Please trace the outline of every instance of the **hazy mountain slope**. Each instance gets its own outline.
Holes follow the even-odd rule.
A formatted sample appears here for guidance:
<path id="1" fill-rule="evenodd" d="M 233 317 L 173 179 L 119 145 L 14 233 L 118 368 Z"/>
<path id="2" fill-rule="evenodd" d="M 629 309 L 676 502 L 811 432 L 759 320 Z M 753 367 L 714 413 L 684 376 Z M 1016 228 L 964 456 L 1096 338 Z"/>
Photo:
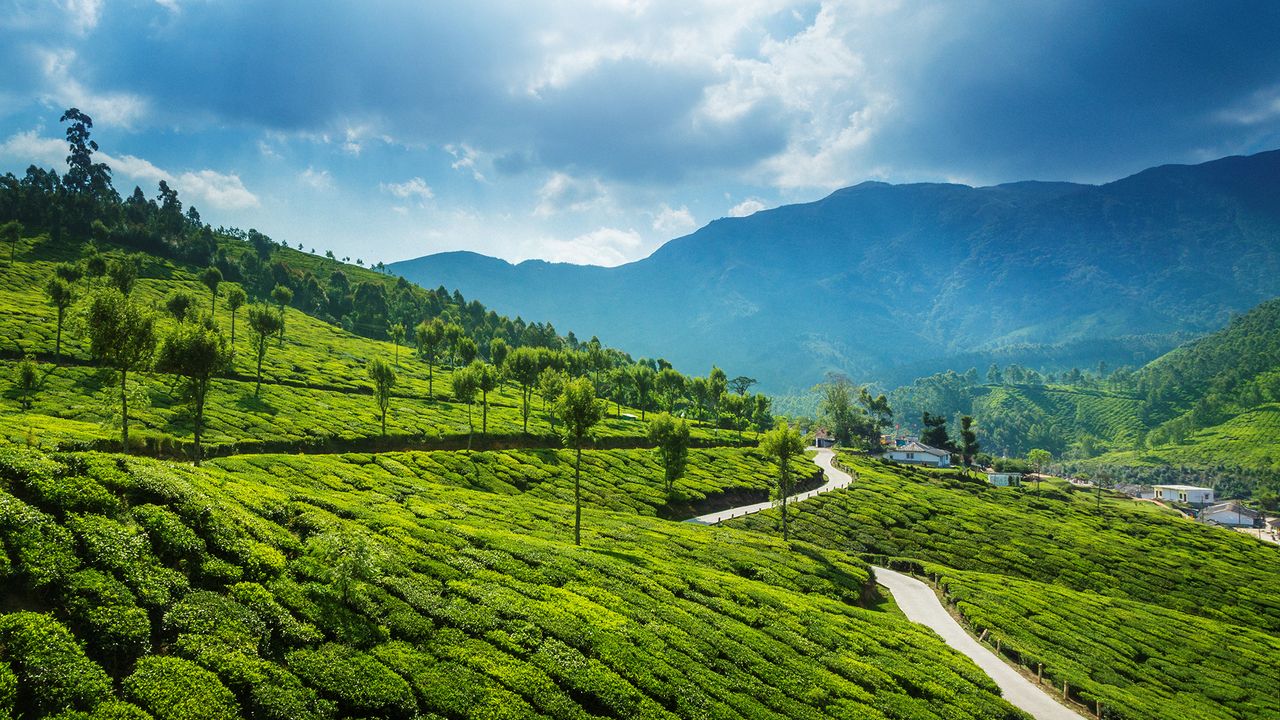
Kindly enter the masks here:
<path id="1" fill-rule="evenodd" d="M 1021 363 L 1059 366 L 1143 362 L 1152 358 L 1151 334 L 1203 333 L 1220 327 L 1230 315 L 1280 293 L 1280 206 L 1266 199 L 1280 196 L 1280 151 L 1192 166 L 1164 166 L 1101 186 L 1028 182 L 981 188 L 940 184 L 890 185 L 870 182 L 835 192 L 823 200 L 713 222 L 691 235 L 673 240 L 644 260 L 611 269 L 530 261 L 515 265 L 469 253 L 446 253 L 393 264 L 391 270 L 428 287 L 443 284 L 485 298 L 501 311 L 544 318 L 581 336 L 597 335 L 636 354 L 662 354 L 679 365 L 698 370 L 715 360 L 762 379 L 773 390 L 808 385 L 830 369 L 894 384 L 962 361 L 971 366 L 997 354 L 1021 353 Z M 1126 336 L 1147 334 L 1142 343 L 1123 342 Z"/>

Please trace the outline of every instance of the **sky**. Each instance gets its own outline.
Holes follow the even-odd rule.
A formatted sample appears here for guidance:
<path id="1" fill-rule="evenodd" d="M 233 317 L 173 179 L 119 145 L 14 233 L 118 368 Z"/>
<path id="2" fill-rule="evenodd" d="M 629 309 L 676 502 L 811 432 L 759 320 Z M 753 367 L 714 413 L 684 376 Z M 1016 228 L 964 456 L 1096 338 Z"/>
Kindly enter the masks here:
<path id="1" fill-rule="evenodd" d="M 0 0 L 0 171 L 20 175 L 29 164 L 65 169 L 62 110 L 76 106 L 94 119 L 93 135 L 122 195 L 138 184 L 150 197 L 164 178 L 213 225 L 255 228 L 281 241 L 374 264 L 452 250 L 469 250 L 503 258 L 614 265 L 635 260 L 717 218 L 813 199 L 861 181 L 995 183 L 1029 179 L 1106 182 L 1157 164 L 1195 162 L 1280 148 L 1280 2 L 1102 0 L 789 2 L 785 0 L 424 1 Z"/>

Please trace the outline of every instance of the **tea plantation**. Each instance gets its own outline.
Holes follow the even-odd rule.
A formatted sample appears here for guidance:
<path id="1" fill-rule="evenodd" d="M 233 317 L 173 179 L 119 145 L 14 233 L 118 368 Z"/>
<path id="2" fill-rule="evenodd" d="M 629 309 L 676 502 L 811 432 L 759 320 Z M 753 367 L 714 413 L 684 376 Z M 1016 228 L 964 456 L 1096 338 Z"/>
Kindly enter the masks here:
<path id="1" fill-rule="evenodd" d="M 524 495 L 500 495 L 384 472 L 361 473 L 356 457 L 342 462 L 358 482 L 334 483 L 329 476 L 259 471 L 250 463 L 200 469 L 140 458 L 87 453 L 46 456 L 31 450 L 0 450 L 0 561 L 6 613 L 0 616 L 0 715 L 12 717 L 167 718 L 510 717 L 693 717 L 1022 718 L 998 697 L 988 678 L 926 631 L 886 613 L 858 607 L 870 596 L 867 566 L 840 552 L 729 529 L 699 527 L 587 508 L 583 547 L 570 544 L 570 507 Z"/>
<path id="2" fill-rule="evenodd" d="M 858 475 L 854 485 L 798 505 L 790 523 L 795 538 L 936 575 L 974 627 L 988 630 L 1017 661 L 1045 664 L 1047 675 L 1059 686 L 1067 680 L 1075 698 L 1102 701 L 1115 718 L 1280 718 L 1273 699 L 1280 680 L 1274 660 L 1280 643 L 1280 551 L 1241 534 L 1194 523 L 1149 504 L 1109 497 L 1099 512 L 1093 493 L 1046 485 L 1041 492 L 988 486 L 983 480 L 892 465 L 848 454 L 842 458 Z M 727 526 L 771 532 L 777 520 L 775 510 L 726 522 Z"/>

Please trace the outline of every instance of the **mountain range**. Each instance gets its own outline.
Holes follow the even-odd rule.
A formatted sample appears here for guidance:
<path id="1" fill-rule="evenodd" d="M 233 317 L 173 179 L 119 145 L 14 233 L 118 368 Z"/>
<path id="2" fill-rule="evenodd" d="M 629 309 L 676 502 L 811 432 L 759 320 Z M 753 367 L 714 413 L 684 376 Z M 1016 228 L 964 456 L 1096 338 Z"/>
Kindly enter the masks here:
<path id="1" fill-rule="evenodd" d="M 441 253 L 391 264 L 389 270 L 426 287 L 441 285 L 480 297 L 500 312 L 543 320 L 643 356 L 662 355 L 684 371 L 702 371 L 717 360 L 732 374 L 754 375 L 766 391 L 781 392 L 806 387 L 833 371 L 890 386 L 944 369 L 1014 362 L 1045 369 L 1097 364 L 1140 365 L 1191 337 L 1215 330 L 1236 314 L 1280 293 L 1280 150 L 1192 165 L 1163 165 L 1102 186 L 1060 182 L 1021 182 L 985 187 L 933 183 L 894 185 L 870 181 L 834 192 L 823 199 L 715 221 L 689 235 L 671 240 L 645 259 L 612 268 L 531 261 L 514 264 L 469 252 Z"/>

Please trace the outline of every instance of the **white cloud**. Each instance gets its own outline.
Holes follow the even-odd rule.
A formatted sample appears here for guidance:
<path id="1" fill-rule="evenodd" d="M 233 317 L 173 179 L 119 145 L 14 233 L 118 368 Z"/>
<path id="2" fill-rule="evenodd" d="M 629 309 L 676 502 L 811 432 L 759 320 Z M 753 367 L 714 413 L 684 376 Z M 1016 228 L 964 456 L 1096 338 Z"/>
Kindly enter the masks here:
<path id="1" fill-rule="evenodd" d="M 408 200 L 417 198 L 420 206 L 425 206 L 426 201 L 434 198 L 434 192 L 421 177 L 415 177 L 403 183 L 390 184 L 384 183 L 380 185 L 381 190 L 389 193 L 398 198 Z"/>
<path id="2" fill-rule="evenodd" d="M 547 239 L 538 243 L 538 256 L 552 262 L 614 266 L 622 264 L 634 259 L 644 246 L 644 240 L 637 231 L 603 227 L 568 240 Z"/>
<path id="3" fill-rule="evenodd" d="M 482 183 L 485 179 L 484 175 L 478 170 L 477 163 L 480 158 L 480 152 L 465 143 L 449 144 L 443 148 L 456 159 L 451 165 L 451 169 L 470 171 L 474 180 Z"/>
<path id="4" fill-rule="evenodd" d="M 332 190 L 334 186 L 333 178 L 327 169 L 316 170 L 313 166 L 309 166 L 298 175 L 299 179 L 305 184 L 317 190 Z"/>
<path id="5" fill-rule="evenodd" d="M 1280 85 L 1258 90 L 1244 101 L 1232 107 L 1215 113 L 1214 117 L 1217 121 L 1227 124 L 1247 126 L 1252 126 L 1271 122 L 1280 117 Z"/>
<path id="6" fill-rule="evenodd" d="M 674 209 L 664 203 L 654 218 L 652 226 L 654 230 L 669 236 L 683 235 L 697 226 L 696 220 L 686 206 Z"/>
<path id="7" fill-rule="evenodd" d="M 68 147 L 64 141 L 52 138 L 40 137 L 36 130 L 32 130 L 11 135 L 4 143 L 0 143 L 0 153 L 23 163 L 33 163 L 43 167 L 55 166 L 65 170 L 65 159 L 68 153 Z"/>
<path id="8" fill-rule="evenodd" d="M 43 75 L 45 88 L 40 97 L 46 103 L 60 108 L 77 107 L 93 118 L 96 123 L 102 123 L 130 128 L 149 112 L 149 102 L 144 98 L 135 94 L 114 92 L 99 93 L 89 90 L 73 77 L 77 55 L 74 50 L 66 49 L 55 50 L 42 49 L 34 51 Z"/>
<path id="9" fill-rule="evenodd" d="M 181 12 L 181 6 L 178 0 L 156 0 L 156 3 L 163 8 L 174 14 Z"/>
<path id="10" fill-rule="evenodd" d="M 73 33 L 84 36 L 97 27 L 101 17 L 102 4 L 101 0 L 60 0 L 57 4 L 65 13 Z"/>
<path id="11" fill-rule="evenodd" d="M 547 217 L 566 211 L 581 212 L 598 206 L 607 200 L 607 193 L 602 183 L 596 179 L 580 179 L 561 172 L 556 172 L 546 181 L 538 191 L 539 202 L 534 211 L 534 216 Z"/>
<path id="12" fill-rule="evenodd" d="M 766 205 L 760 200 L 753 198 L 749 198 L 731 208 L 728 212 L 728 217 L 745 217 L 753 214 L 761 210 L 765 209 Z"/>

